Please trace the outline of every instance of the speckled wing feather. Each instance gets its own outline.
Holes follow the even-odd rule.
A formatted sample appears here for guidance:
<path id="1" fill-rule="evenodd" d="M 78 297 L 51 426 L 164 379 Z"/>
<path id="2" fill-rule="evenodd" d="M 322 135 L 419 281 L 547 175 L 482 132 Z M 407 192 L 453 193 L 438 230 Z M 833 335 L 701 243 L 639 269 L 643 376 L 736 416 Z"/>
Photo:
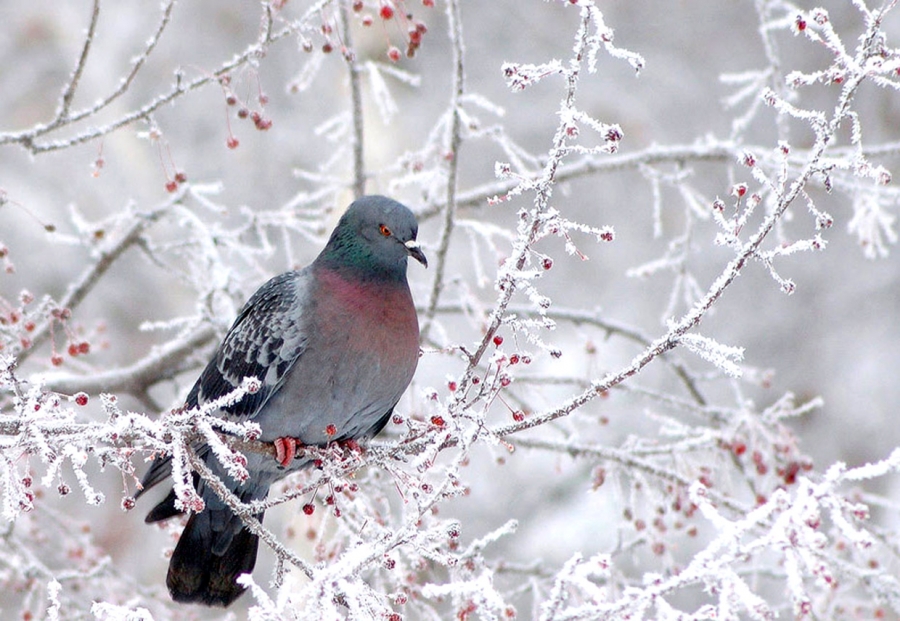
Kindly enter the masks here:
<path id="1" fill-rule="evenodd" d="M 235 420 L 253 419 L 269 399 L 281 386 L 288 372 L 305 350 L 308 341 L 302 302 L 309 280 L 308 270 L 284 273 L 271 279 L 256 292 L 244 306 L 216 353 L 188 395 L 187 407 L 195 407 L 224 396 L 239 386 L 244 378 L 253 377 L 261 381 L 260 391 L 245 396 L 238 402 L 223 409 Z"/>
<path id="2" fill-rule="evenodd" d="M 231 419 L 240 421 L 253 419 L 282 385 L 289 370 L 303 354 L 308 340 L 302 301 L 310 283 L 309 270 L 282 273 L 268 281 L 245 304 L 219 348 L 189 393 L 186 404 L 189 409 L 227 395 L 239 386 L 245 377 L 256 377 L 261 383 L 260 390 L 243 398 L 225 409 Z M 142 487 L 137 496 L 170 476 L 171 468 L 170 457 L 154 460 L 154 462 L 143 478 Z M 173 504 L 158 515 L 151 513 L 147 521 L 156 521 L 175 513 Z"/>

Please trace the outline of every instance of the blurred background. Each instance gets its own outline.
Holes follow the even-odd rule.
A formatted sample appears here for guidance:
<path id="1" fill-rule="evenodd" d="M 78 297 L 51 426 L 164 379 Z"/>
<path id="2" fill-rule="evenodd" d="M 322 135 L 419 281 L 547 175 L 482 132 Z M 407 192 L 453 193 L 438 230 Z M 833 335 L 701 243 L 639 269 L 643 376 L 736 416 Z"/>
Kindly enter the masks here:
<path id="1" fill-rule="evenodd" d="M 323 203 L 332 210 L 319 225 L 304 196 L 352 180 L 352 163 L 340 122 L 350 113 L 347 67 L 338 50 L 323 55 L 321 46 L 336 40 L 317 26 L 337 24 L 335 8 L 327 4 L 302 32 L 273 44 L 259 58 L 233 72 L 230 87 L 240 100 L 273 122 L 262 132 L 227 105 L 225 90 L 212 82 L 154 113 L 154 128 L 140 121 L 98 139 L 34 156 L 17 144 L 0 144 L 0 237 L 15 271 L 0 275 L 0 299 L 15 300 L 22 289 L 59 299 L 91 261 L 86 231 L 128 210 L 147 211 L 169 199 L 166 184 L 180 170 L 191 184 L 216 186 L 208 204 L 187 200 L 193 217 L 162 218 L 147 235 L 172 263 L 162 266 L 135 246 L 118 260 L 72 317 L 92 346 L 90 355 L 66 360 L 61 370 L 86 375 L 130 364 L 173 336 L 173 330 L 141 330 L 146 322 L 175 322 L 207 309 L 221 331 L 245 298 L 270 275 L 311 261 L 350 197 L 349 189 L 331 192 Z M 810 191 L 818 206 L 836 220 L 823 251 L 778 259 L 775 269 L 796 283 L 795 293 L 786 296 L 761 264 L 750 265 L 700 326 L 699 333 L 745 349 L 745 364 L 766 381 L 700 383 L 713 402 L 731 408 L 741 399 L 763 409 L 791 390 L 802 402 L 820 394 L 825 406 L 791 423 L 803 450 L 822 471 L 835 460 L 857 465 L 886 456 L 900 441 L 894 418 L 900 387 L 894 376 L 900 368 L 900 264 L 891 238 L 884 255 L 871 258 L 847 225 L 855 213 L 846 189 L 826 194 L 819 184 Z M 735 89 L 719 76 L 769 68 L 754 3 L 690 0 L 666 2 L 598 2 L 618 46 L 641 54 L 646 63 L 638 76 L 628 63 L 600 53 L 595 74 L 583 73 L 576 102 L 588 115 L 623 128 L 620 153 L 731 140 L 772 152 L 780 136 L 772 109 L 764 109 L 737 135 L 732 124 L 750 105 L 726 106 Z M 587 311 L 655 338 L 690 306 L 680 295 L 672 307 L 673 272 L 633 278 L 629 271 L 665 255 L 673 241 L 689 231 L 684 269 L 704 292 L 733 254 L 713 244 L 715 224 L 690 215 L 683 188 L 710 202 L 751 176 L 732 159 L 714 158 L 653 167 L 661 175 L 686 174 L 684 185 L 661 183 L 657 226 L 651 171 L 632 167 L 573 179 L 556 186 L 553 204 L 569 220 L 616 229 L 615 242 L 598 245 L 589 234 L 572 238 L 588 260 L 567 254 L 561 239 L 543 240 L 537 249 L 553 259 L 553 269 L 536 284 L 557 309 Z M 494 162 L 510 158 L 490 135 L 492 127 L 535 157 L 547 154 L 557 123 L 556 111 L 564 93 L 560 77 L 549 78 L 522 92 L 508 90 L 500 67 L 504 62 L 537 63 L 570 58 L 579 12 L 558 2 L 509 0 L 462 3 L 466 91 L 496 105 L 496 110 L 467 104 L 474 120 L 458 156 L 460 193 L 494 181 Z M 629 502 L 615 485 L 592 491 L 591 464 L 553 453 L 479 447 L 470 471 L 471 494 L 442 508 L 464 522 L 463 536 L 476 537 L 516 517 L 520 531 L 498 543 L 495 554 L 513 563 L 562 563 L 578 550 L 586 555 L 613 549 L 622 535 L 614 525 Z M 432 132 L 446 110 L 452 87 L 452 56 L 443 1 L 432 8 L 414 0 L 399 4 L 428 28 L 416 56 L 391 63 L 386 52 L 391 44 L 405 50 L 403 28 L 380 19 L 373 4 L 351 18 L 357 60 L 377 62 L 397 111 L 387 116 L 371 73 L 363 80 L 368 192 L 387 193 L 428 214 L 428 181 L 411 180 L 399 162 L 424 158 L 427 173 L 434 160 Z M 0 1 L 0 133 L 13 133 L 51 120 L 81 48 L 92 4 L 83 0 L 48 4 Z M 100 114 L 42 139 L 55 141 L 113 121 L 170 90 L 177 70 L 188 80 L 212 73 L 259 38 L 262 11 L 258 3 L 216 0 L 178 2 L 158 45 L 125 94 Z M 61 514 L 90 524 L 97 542 L 118 568 L 152 590 L 162 588 L 170 536 L 141 522 L 149 501 L 127 514 L 119 508 L 122 480 L 116 472 L 99 475 L 109 502 L 86 508 L 77 495 L 51 500 Z M 160 22 L 160 3 L 105 2 L 73 107 L 79 110 L 113 91 Z M 558 360 L 523 342 L 535 360 L 533 375 L 589 381 L 627 364 L 640 348 L 591 326 L 564 322 L 541 338 L 563 352 Z M 631 393 L 618 392 L 534 437 L 577 436 L 611 446 L 658 432 L 654 407 Z M 494 236 L 492 249 L 478 226 L 461 223 L 451 241 L 444 302 L 475 301 L 490 309 L 497 261 L 509 253 L 509 240 Z M 250 233 L 215 250 L 217 272 L 177 263 L 196 257 L 196 229 L 205 225 L 236 232 L 255 214 L 296 213 L 300 225 L 267 227 L 271 248 Z M 900 141 L 900 96 L 866 83 L 855 98 L 866 148 Z M 408 415 L 423 414 L 422 395 L 429 386 L 446 393 L 446 383 L 465 368 L 458 356 L 429 351 L 423 358 L 409 397 L 400 404 Z M 830 54 L 803 38 L 782 30 L 774 36 L 783 72 L 826 68 Z M 493 206 L 482 200 L 459 211 L 460 218 L 514 230 L 517 209 L 530 207 L 530 196 Z M 479 323 L 443 313 L 431 345 L 478 342 Z M 580 389 L 564 383 L 526 385 L 519 396 L 535 411 L 552 408 Z M 856 43 L 862 20 L 851 2 L 821 2 L 849 46 Z M 151 393 L 162 409 L 179 404 L 197 373 L 191 369 Z M 814 235 L 813 218 L 799 201 L 779 234 L 789 242 Z M 670 372 L 657 365 L 634 379 L 633 386 L 683 392 Z M 801 104 L 832 111 L 839 85 L 803 89 Z M 305 528 L 305 519 L 293 504 L 271 513 L 270 526 Z M 411 265 L 409 276 L 418 304 L 426 303 L 433 273 Z M 419 238 L 432 253 L 438 244 L 440 218 L 425 215 Z M 795 150 L 811 146 L 813 134 L 791 121 L 788 137 Z M 29 375 L 51 370 L 49 346 L 23 367 Z M 275 21 L 301 18 L 312 3 L 291 0 Z M 202 279 L 230 295 L 211 303 L 198 299 Z M 896 145 L 872 160 L 893 170 L 900 152 Z M 679 356 L 701 376 L 713 368 L 688 353 Z M 121 394 L 123 407 L 144 411 L 147 405 Z M 491 413 L 496 423 L 513 420 L 500 404 Z M 894 13 L 884 28 L 900 35 L 900 18 Z M 233 150 L 225 145 L 232 132 L 241 144 Z M 200 366 L 209 350 L 200 350 L 194 362 Z M 893 232 L 896 202 L 888 212 Z"/>

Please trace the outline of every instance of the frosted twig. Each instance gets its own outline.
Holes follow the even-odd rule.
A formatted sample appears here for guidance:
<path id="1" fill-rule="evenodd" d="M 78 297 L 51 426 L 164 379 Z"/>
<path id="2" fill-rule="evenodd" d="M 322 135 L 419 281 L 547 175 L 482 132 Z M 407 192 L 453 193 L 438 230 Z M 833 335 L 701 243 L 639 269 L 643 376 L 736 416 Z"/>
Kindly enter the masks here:
<path id="1" fill-rule="evenodd" d="M 341 23 L 341 29 L 345 51 L 343 55 L 348 69 L 350 89 L 350 100 L 352 121 L 353 187 L 354 198 L 359 198 L 365 194 L 367 176 L 365 167 L 364 154 L 364 141 L 365 133 L 362 100 L 361 69 L 356 57 L 352 42 L 352 34 L 349 17 L 349 0 L 340 0 L 338 4 Z"/>
<path id="2" fill-rule="evenodd" d="M 73 310 L 82 302 L 101 278 L 127 249 L 139 242 L 141 236 L 147 228 L 174 205 L 182 200 L 184 191 L 182 190 L 163 203 L 143 213 L 131 213 L 131 222 L 126 230 L 116 239 L 106 243 L 97 252 L 97 259 L 69 287 L 66 293 L 58 302 L 58 308 Z M 50 336 L 53 317 L 49 317 L 33 330 L 30 348 L 20 352 L 18 356 L 20 364 L 26 359 Z"/>
<path id="3" fill-rule="evenodd" d="M 452 91 L 449 105 L 450 127 L 446 151 L 451 156 L 447 166 L 448 170 L 447 174 L 446 195 L 439 243 L 435 255 L 433 281 L 423 319 L 420 339 L 423 343 L 428 337 L 440 296 L 445 284 L 446 256 L 456 220 L 456 205 L 458 162 L 458 155 L 462 141 L 461 128 L 461 113 L 462 99 L 465 93 L 464 49 L 459 0 L 448 0 L 446 12 L 453 53 L 454 74 Z"/>
<path id="4" fill-rule="evenodd" d="M 73 98 L 77 89 L 82 75 L 85 68 L 90 50 L 95 34 L 100 12 L 100 0 L 93 0 L 90 23 L 88 27 L 79 57 L 70 79 L 64 88 L 56 114 L 56 118 L 50 125 L 59 125 L 67 119 Z"/>
<path id="5" fill-rule="evenodd" d="M 263 526 L 248 507 L 237 498 L 231 491 L 193 451 L 189 451 L 189 458 L 191 466 L 203 478 L 206 483 L 219 497 L 241 520 L 247 529 L 268 545 L 279 558 L 294 565 L 311 579 L 315 578 L 316 572 L 312 566 L 283 545 L 274 534 Z"/>

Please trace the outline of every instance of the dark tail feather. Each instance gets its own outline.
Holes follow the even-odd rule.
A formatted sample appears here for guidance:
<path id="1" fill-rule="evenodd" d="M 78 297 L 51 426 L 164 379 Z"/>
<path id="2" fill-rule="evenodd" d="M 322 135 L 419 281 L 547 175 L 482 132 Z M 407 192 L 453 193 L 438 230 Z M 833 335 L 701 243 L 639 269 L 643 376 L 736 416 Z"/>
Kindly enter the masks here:
<path id="1" fill-rule="evenodd" d="M 172 598 L 180 603 L 200 603 L 210 606 L 228 606 L 244 592 L 245 588 L 237 584 L 236 580 L 239 575 L 252 572 L 255 565 L 259 539 L 243 527 L 235 533 L 216 533 L 211 527 L 208 511 L 191 515 L 171 558 L 166 582 Z M 213 551 L 219 546 L 215 540 L 224 536 L 230 538 L 226 548 L 220 551 Z M 232 516 L 235 521 L 239 518 Z"/>
<path id="2" fill-rule="evenodd" d="M 180 514 L 184 512 L 176 509 L 175 505 L 176 495 L 173 488 L 164 499 L 160 502 L 149 512 L 145 518 L 145 523 L 152 523 L 164 520 Z"/>

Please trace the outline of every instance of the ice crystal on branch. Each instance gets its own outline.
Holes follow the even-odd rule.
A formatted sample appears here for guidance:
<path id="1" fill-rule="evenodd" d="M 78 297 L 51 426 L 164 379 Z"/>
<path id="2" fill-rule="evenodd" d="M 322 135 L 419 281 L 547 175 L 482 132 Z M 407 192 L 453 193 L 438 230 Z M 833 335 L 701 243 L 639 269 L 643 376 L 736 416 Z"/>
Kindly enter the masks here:
<path id="1" fill-rule="evenodd" d="M 0 198 L 0 517 L 7 522 L 0 557 L 3 609 L 22 618 L 174 619 L 209 615 L 168 601 L 162 558 L 179 528 L 144 529 L 136 481 L 149 460 L 171 457 L 178 507 L 202 511 L 193 483 L 199 475 L 261 540 L 264 563 L 243 581 L 249 619 L 705 618 L 888 618 L 900 612 L 898 545 L 887 488 L 898 475 L 899 452 L 877 459 L 890 430 L 869 415 L 885 409 L 882 387 L 892 365 L 884 290 L 893 273 L 889 262 L 856 264 L 857 257 L 884 258 L 897 242 L 896 132 L 884 114 L 898 98 L 900 56 L 888 36 L 897 18 L 895 3 L 835 2 L 827 11 L 774 0 L 730 6 L 711 21 L 685 5 L 668 7 L 663 29 L 640 3 L 522 0 L 513 11 L 496 3 L 371 0 L 263 3 L 237 13 L 215 7 L 229 28 L 248 26 L 249 40 L 213 28 L 192 40 L 186 14 L 170 0 L 154 15 L 120 3 L 88 3 L 83 32 L 48 12 L 24 5 L 9 15 L 12 30 L 78 34 L 79 50 L 52 44 L 39 56 L 12 47 L 3 51 L 25 77 L 53 68 L 63 83 L 6 89 L 0 148 L 32 155 L 26 165 L 7 152 L 8 180 Z M 187 411 L 183 398 L 248 295 L 272 274 L 307 264 L 351 197 L 363 193 L 389 193 L 415 209 L 430 269 L 408 274 L 419 312 L 422 355 L 414 384 L 392 413 L 383 433 L 367 444 L 300 448 L 313 466 L 274 485 L 268 498 L 245 505 L 222 482 L 245 479 L 247 451 L 269 451 L 256 425 L 219 419 L 216 410 L 260 389 L 251 379 L 221 401 Z M 828 464 L 834 455 L 866 452 L 867 465 Z M 121 562 L 132 554 L 157 561 L 144 575 Z M 138 37 L 108 37 L 102 25 L 113 18 Z M 199 444 L 209 445 L 214 468 L 196 457 Z M 284 503 L 263 526 L 255 516 Z M 828 398 L 793 396 L 814 386 Z M 793 298 L 770 295 L 771 279 Z M 858 434 L 841 433 L 841 420 L 850 420 Z"/>

